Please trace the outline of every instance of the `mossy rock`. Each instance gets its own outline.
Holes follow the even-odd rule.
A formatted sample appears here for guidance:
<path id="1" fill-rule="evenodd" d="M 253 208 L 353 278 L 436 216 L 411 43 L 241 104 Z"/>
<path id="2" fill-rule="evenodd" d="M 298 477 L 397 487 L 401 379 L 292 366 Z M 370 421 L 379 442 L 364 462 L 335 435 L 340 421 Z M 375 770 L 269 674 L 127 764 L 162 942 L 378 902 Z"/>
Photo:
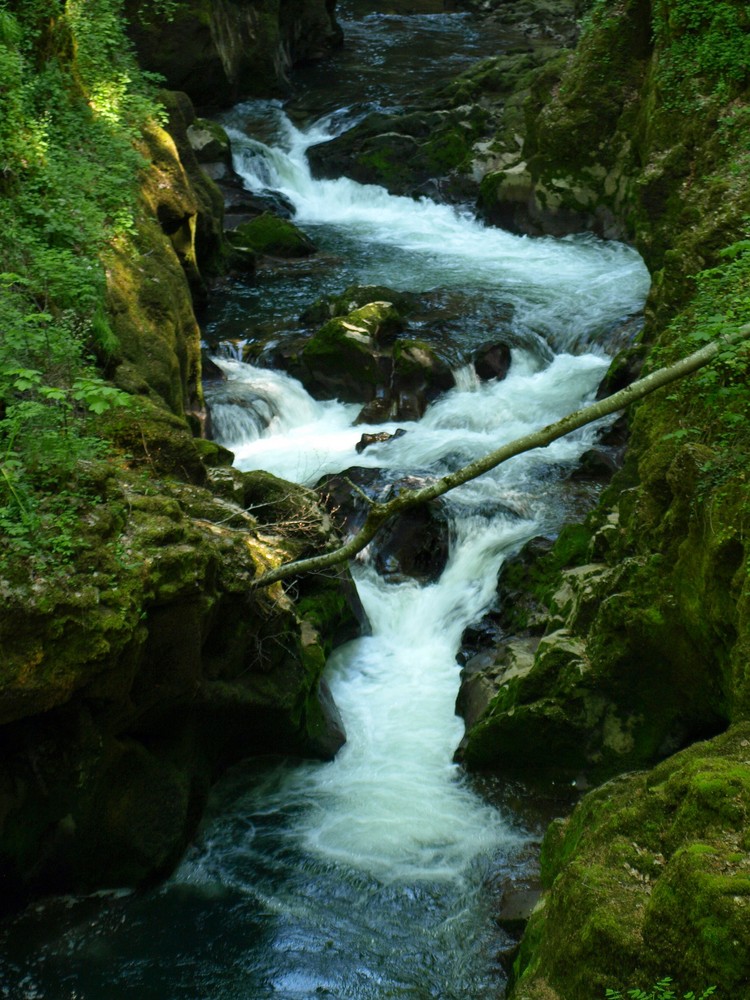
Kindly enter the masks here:
<path id="1" fill-rule="evenodd" d="M 320 177 L 335 177 L 344 174 L 364 184 L 380 184 L 394 194 L 416 196 L 427 191 L 433 183 L 459 172 L 468 172 L 473 143 L 486 131 L 487 113 L 479 106 L 449 110 L 443 106 L 395 115 L 373 113 L 353 128 L 332 140 L 309 148 L 307 153 L 314 175 Z"/>
<path id="2" fill-rule="evenodd" d="M 203 463 L 210 468 L 226 468 L 231 467 L 234 461 L 234 453 L 216 442 L 200 438 L 196 438 L 193 443 Z"/>
<path id="3" fill-rule="evenodd" d="M 232 246 L 239 251 L 247 251 L 280 258 L 295 258 L 309 256 L 317 250 L 309 238 L 291 222 L 268 213 L 263 214 L 227 232 L 227 238 Z"/>
<path id="4" fill-rule="evenodd" d="M 206 468 L 199 449 L 205 445 L 198 446 L 186 422 L 144 398 L 137 398 L 131 407 L 123 411 L 112 411 L 100 420 L 100 431 L 120 449 L 131 456 L 132 461 L 157 476 L 168 476 L 199 484 L 206 481 Z M 129 383 L 122 368 L 118 371 L 120 387 L 127 388 Z"/>
<path id="5" fill-rule="evenodd" d="M 290 371 L 303 382 L 309 392 L 318 398 L 338 398 L 347 402 L 365 402 L 375 397 L 377 386 L 389 384 L 392 367 L 390 343 L 405 324 L 401 316 L 390 302 L 372 302 L 345 315 L 329 320 L 305 343 L 298 363 L 290 365 Z"/>
<path id="6" fill-rule="evenodd" d="M 389 302 L 404 318 L 419 308 L 419 297 L 413 293 L 401 291 L 383 286 L 366 285 L 366 286 L 355 285 L 349 287 L 339 294 L 321 297 L 305 309 L 300 316 L 300 321 L 307 325 L 321 325 L 336 317 L 342 317 L 373 302 Z"/>
<path id="7" fill-rule="evenodd" d="M 231 763 L 257 752 L 331 757 L 344 739 L 339 719 L 320 679 L 332 643 L 355 636 L 359 628 L 346 596 L 352 586 L 347 574 L 301 581 L 299 605 L 280 585 L 253 593 L 252 580 L 267 568 L 335 542 L 330 521 L 312 492 L 261 473 L 246 475 L 241 501 L 261 501 L 265 524 L 261 525 L 240 506 L 186 482 L 161 483 L 138 471 L 107 463 L 107 470 L 91 470 L 102 500 L 87 517 L 88 543 L 78 561 L 35 586 L 20 575 L 0 618 L 3 670 L 0 679 L 0 732 L 4 753 L 0 776 L 0 803 L 5 819 L 0 834 L 0 870 L 7 890 L 4 906 L 19 905 L 28 894 L 87 890 L 118 884 L 136 885 L 165 874 L 176 861 L 199 820 L 211 780 Z"/>
<path id="8" fill-rule="evenodd" d="M 198 162 L 204 164 L 218 161 L 231 162 L 231 142 L 224 128 L 217 122 L 203 118 L 195 118 L 187 128 L 187 137 Z"/>
<path id="9" fill-rule="evenodd" d="M 750 976 L 750 874 L 747 863 L 750 804 L 750 725 L 744 722 L 708 743 L 700 743 L 668 759 L 652 771 L 614 780 L 586 796 L 567 820 L 552 824 L 542 847 L 542 874 L 547 890 L 545 904 L 532 917 L 516 966 L 512 1000 L 541 1000 L 549 986 L 570 1000 L 582 1000 L 606 989 L 646 988 L 667 974 L 673 977 L 677 994 L 716 985 L 719 995 L 735 996 Z"/>

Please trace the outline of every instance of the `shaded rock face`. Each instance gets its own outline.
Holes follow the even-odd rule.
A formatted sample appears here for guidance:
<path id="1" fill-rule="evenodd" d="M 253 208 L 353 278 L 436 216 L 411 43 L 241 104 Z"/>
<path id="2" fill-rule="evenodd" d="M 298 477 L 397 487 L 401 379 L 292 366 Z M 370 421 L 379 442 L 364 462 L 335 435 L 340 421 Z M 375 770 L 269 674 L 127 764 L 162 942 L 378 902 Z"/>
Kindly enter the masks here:
<path id="1" fill-rule="evenodd" d="M 527 1000 L 590 996 L 592 989 L 656 983 L 669 969 L 676 996 L 717 984 L 719 995 L 743 995 L 750 975 L 750 892 L 747 879 L 748 825 L 750 818 L 750 725 L 746 721 L 731 728 L 726 734 L 683 751 L 648 772 L 623 776 L 586 795 L 569 818 L 552 823 L 542 846 L 542 878 L 546 893 L 543 905 L 534 910 L 514 968 L 513 996 Z"/>
<path id="2" fill-rule="evenodd" d="M 143 492 L 143 481 L 102 470 L 101 488 L 106 498 L 92 526 L 88 562 L 39 594 L 19 586 L 0 614 L 3 672 L 0 684 L 0 868 L 5 889 L 3 905 L 11 908 L 30 893 L 138 884 L 170 870 L 200 818 L 210 782 L 230 763 L 255 752 L 332 756 L 343 740 L 343 727 L 319 678 L 332 643 L 357 634 L 358 626 L 348 607 L 342 581 L 304 582 L 294 603 L 280 590 L 251 593 L 251 579 L 270 565 L 330 543 L 331 522 L 312 493 L 270 476 L 217 468 L 215 492 L 175 481 L 159 494 Z M 265 527 L 246 510 L 256 505 L 272 523 Z"/>
<path id="3" fill-rule="evenodd" d="M 386 578 L 397 582 L 409 577 L 426 584 L 438 579 L 445 567 L 449 553 L 449 523 L 438 500 L 415 509 L 404 512 L 385 523 L 367 548 L 379 572 Z M 423 484 L 411 476 L 392 481 L 385 476 L 382 470 L 355 467 L 337 475 L 325 477 L 316 487 L 339 530 L 345 535 L 354 535 L 366 519 L 368 507 L 366 496 L 384 503 L 401 488 L 415 488 Z"/>
<path id="4" fill-rule="evenodd" d="M 359 402 L 365 404 L 357 419 L 358 423 L 376 423 L 394 420 L 415 420 L 422 416 L 428 404 L 456 384 L 451 367 L 435 346 L 422 339 L 413 339 L 408 336 L 406 319 L 391 301 L 370 301 L 366 304 L 330 319 L 311 337 L 300 343 L 299 351 L 279 359 L 287 370 L 301 381 L 313 396 L 320 399 L 337 398 L 346 402 Z"/>
<path id="5" fill-rule="evenodd" d="M 334 5 L 330 0 L 283 0 L 279 3 L 247 3 L 240 0 L 181 0 L 169 20 L 137 0 L 129 0 L 127 7 L 131 34 L 143 66 L 164 76 L 170 88 L 187 92 L 198 106 L 226 106 L 241 97 L 278 95 L 287 89 L 286 72 L 296 63 L 321 58 L 343 42 L 341 31 L 335 20 Z"/>

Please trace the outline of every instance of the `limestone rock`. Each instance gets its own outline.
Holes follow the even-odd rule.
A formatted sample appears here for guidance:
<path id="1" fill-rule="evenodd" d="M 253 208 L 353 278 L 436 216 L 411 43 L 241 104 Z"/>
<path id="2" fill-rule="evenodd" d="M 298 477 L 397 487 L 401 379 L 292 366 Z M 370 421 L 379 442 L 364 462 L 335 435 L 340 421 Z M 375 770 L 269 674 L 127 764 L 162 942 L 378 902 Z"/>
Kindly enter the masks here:
<path id="1" fill-rule="evenodd" d="M 87 559 L 40 586 L 19 585 L 7 596 L 0 621 L 4 663 L 0 680 L 0 739 L 5 750 L 0 768 L 0 801 L 5 822 L 0 830 L 0 866 L 6 887 L 5 907 L 32 893 L 137 884 L 169 871 L 198 822 L 211 781 L 228 764 L 253 753 L 279 752 L 331 757 L 343 740 L 342 727 L 328 692 L 319 683 L 326 656 L 334 643 L 357 634 L 358 625 L 347 603 L 344 577 L 302 581 L 296 603 L 279 586 L 256 594 L 250 590 L 252 579 L 270 565 L 332 543 L 330 520 L 311 492 L 262 474 L 250 474 L 236 485 L 226 497 L 177 481 L 157 493 L 138 475 L 111 472 L 101 480 L 107 498 L 90 524 Z M 263 497 L 263 524 L 244 509 L 253 498 Z M 242 506 L 237 504 L 236 486 L 243 486 Z"/>

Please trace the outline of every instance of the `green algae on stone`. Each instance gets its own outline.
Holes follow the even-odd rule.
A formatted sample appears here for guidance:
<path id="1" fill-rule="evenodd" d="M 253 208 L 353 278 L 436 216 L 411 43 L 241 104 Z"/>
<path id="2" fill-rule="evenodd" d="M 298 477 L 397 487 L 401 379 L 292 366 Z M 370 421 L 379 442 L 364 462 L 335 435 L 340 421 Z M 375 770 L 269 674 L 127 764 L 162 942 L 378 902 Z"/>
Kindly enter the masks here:
<path id="1" fill-rule="evenodd" d="M 266 212 L 256 218 L 241 224 L 237 228 L 226 233 L 227 238 L 233 247 L 241 251 L 249 251 L 270 256 L 285 258 L 305 257 L 315 252 L 316 248 L 312 242 L 299 228 L 289 221 Z"/>
<path id="2" fill-rule="evenodd" d="M 513 1000 L 541 1000 L 550 986 L 570 1000 L 584 1000 L 597 990 L 649 983 L 670 974 L 678 991 L 715 984 L 720 994 L 735 995 L 750 975 L 750 864 L 746 831 L 750 817 L 750 724 L 743 722 L 711 741 L 694 745 L 648 772 L 617 778 L 586 796 L 567 820 L 552 825 L 542 847 L 542 873 L 546 891 L 544 905 L 532 916 L 514 973 Z"/>

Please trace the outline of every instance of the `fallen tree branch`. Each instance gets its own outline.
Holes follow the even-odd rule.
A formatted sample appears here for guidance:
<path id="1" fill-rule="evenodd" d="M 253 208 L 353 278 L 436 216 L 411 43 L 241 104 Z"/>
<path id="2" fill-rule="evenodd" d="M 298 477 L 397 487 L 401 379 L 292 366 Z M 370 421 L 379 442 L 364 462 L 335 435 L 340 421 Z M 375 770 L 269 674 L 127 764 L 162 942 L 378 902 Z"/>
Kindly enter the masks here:
<path id="1" fill-rule="evenodd" d="M 370 506 L 365 522 L 356 534 L 343 545 L 331 552 L 283 564 L 257 578 L 252 587 L 264 587 L 287 578 L 328 568 L 348 560 L 364 549 L 385 521 L 399 513 L 439 497 L 522 453 L 548 446 L 558 439 L 590 423 L 624 409 L 658 389 L 681 379 L 707 365 L 722 351 L 750 337 L 750 323 L 731 334 L 725 335 L 672 365 L 657 370 L 612 395 L 574 411 L 558 421 L 508 443 L 425 487 L 413 490 L 403 490 L 390 501 L 379 503 L 368 499 Z"/>

